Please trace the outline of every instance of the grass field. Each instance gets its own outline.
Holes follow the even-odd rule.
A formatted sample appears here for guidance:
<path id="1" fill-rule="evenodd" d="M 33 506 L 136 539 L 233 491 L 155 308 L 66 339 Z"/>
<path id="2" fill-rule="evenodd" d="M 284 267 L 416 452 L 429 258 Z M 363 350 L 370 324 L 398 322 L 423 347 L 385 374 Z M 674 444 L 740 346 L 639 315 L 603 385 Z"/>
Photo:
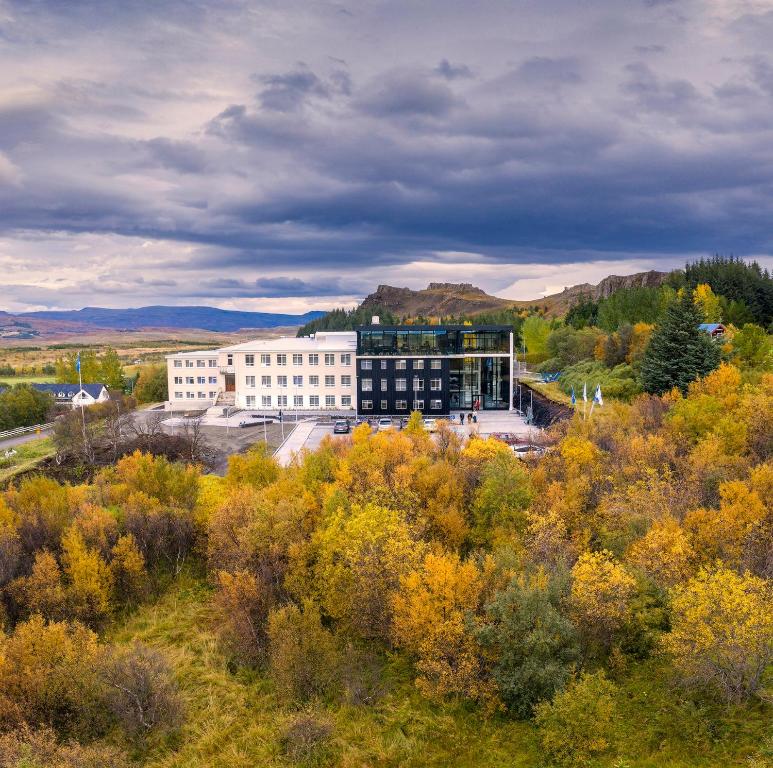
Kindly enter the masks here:
<path id="1" fill-rule="evenodd" d="M 411 682 L 411 673 L 405 662 L 387 660 L 384 672 L 385 694 L 372 707 L 316 702 L 301 709 L 332 724 L 330 740 L 314 755 L 296 764 L 282 752 L 282 730 L 300 711 L 280 705 L 266 676 L 254 671 L 233 671 L 216 638 L 217 619 L 209 606 L 210 586 L 189 571 L 156 603 L 139 610 L 111 635 L 119 644 L 137 638 L 166 652 L 182 689 L 187 716 L 181 733 L 174 742 L 155 743 L 134 757 L 146 768 L 271 768 L 288 765 L 399 768 L 539 768 L 544 765 L 534 725 L 497 715 L 487 716 L 469 704 L 433 705 L 419 695 Z M 761 706 L 736 711 L 690 700 L 670 684 L 665 671 L 653 659 L 628 676 L 624 668 L 618 673 L 617 734 L 612 750 L 593 764 L 602 768 L 723 768 L 727 766 L 770 767 L 771 731 L 768 711 Z"/>
<path id="2" fill-rule="evenodd" d="M 12 386 L 16 384 L 28 384 L 51 383 L 55 382 L 55 376 L 35 375 L 27 376 L 23 375 L 21 376 L 0 376 L 0 382 L 7 384 Z"/>
<path id="3" fill-rule="evenodd" d="M 55 450 L 51 438 L 46 437 L 19 445 L 13 448 L 17 453 L 6 460 L 3 455 L 5 449 L 0 449 L 0 486 L 2 486 L 16 475 L 32 469 L 44 460 L 54 455 Z"/>

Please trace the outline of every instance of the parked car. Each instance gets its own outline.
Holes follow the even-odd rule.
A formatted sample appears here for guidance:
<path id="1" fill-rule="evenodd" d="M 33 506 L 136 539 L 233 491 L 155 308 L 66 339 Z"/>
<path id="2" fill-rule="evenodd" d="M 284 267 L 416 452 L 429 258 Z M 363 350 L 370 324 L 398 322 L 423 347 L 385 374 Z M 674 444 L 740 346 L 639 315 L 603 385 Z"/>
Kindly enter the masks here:
<path id="1" fill-rule="evenodd" d="M 393 429 L 393 423 L 391 418 L 380 418 L 378 421 L 378 431 L 385 431 Z"/>
<path id="2" fill-rule="evenodd" d="M 522 459 L 533 457 L 541 457 L 545 452 L 545 448 L 532 444 L 524 444 L 520 445 L 515 445 L 511 447 L 515 456 Z"/>
<path id="3" fill-rule="evenodd" d="M 399 424 L 399 429 L 402 430 L 406 428 L 408 424 L 409 420 L 409 418 L 408 417 L 404 417 L 400 419 Z"/>
<path id="4" fill-rule="evenodd" d="M 424 418 L 423 423 L 424 427 L 428 432 L 433 433 L 437 431 L 437 420 L 434 418 Z"/>
<path id="5" fill-rule="evenodd" d="M 336 420 L 334 424 L 333 431 L 334 434 L 348 434 L 350 431 L 350 426 L 348 420 Z"/>

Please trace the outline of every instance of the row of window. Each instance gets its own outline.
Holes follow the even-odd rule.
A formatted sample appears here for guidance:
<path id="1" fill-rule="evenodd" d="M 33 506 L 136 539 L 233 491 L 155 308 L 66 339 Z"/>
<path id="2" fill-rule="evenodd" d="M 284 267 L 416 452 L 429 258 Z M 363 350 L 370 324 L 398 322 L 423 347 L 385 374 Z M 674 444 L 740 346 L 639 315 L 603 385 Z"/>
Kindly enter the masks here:
<path id="1" fill-rule="evenodd" d="M 304 375 L 294 375 L 292 378 L 292 387 L 304 387 Z M 326 375 L 324 378 L 324 387 L 336 387 L 336 377 L 333 375 Z M 266 388 L 272 387 L 272 377 L 264 375 L 260 377 L 260 383 L 261 387 Z M 288 377 L 283 375 L 276 376 L 277 387 L 282 388 L 288 387 Z M 309 375 L 307 384 L 311 387 L 318 387 L 320 384 L 320 377 L 316 375 Z M 256 385 L 256 376 L 248 374 L 245 378 L 245 386 L 253 389 Z M 339 384 L 343 387 L 351 387 L 351 375 L 341 375 Z"/>
<path id="2" fill-rule="evenodd" d="M 184 378 L 180 376 L 174 376 L 174 384 L 179 385 L 184 383 L 189 385 L 196 384 L 217 384 L 219 379 L 215 376 L 211 376 L 207 377 L 203 376 L 194 377 L 190 376 Z"/>
<path id="3" fill-rule="evenodd" d="M 407 411 L 408 407 L 408 400 L 395 400 L 395 409 L 399 411 Z M 442 409 L 442 400 L 438 399 L 430 399 L 430 410 L 438 410 Z M 413 399 L 412 410 L 423 410 L 425 401 L 423 400 Z M 361 400 L 361 406 L 362 410 L 373 410 L 373 400 Z M 387 400 L 380 400 L 380 411 L 387 411 L 389 407 Z"/>
<path id="4" fill-rule="evenodd" d="M 412 391 L 424 391 L 425 387 L 425 380 L 414 376 L 412 384 Z M 373 380 L 369 378 L 363 378 L 361 381 L 361 391 L 365 392 L 369 392 L 373 391 Z M 407 378 L 399 378 L 395 380 L 395 391 L 407 391 Z M 442 391 L 442 379 L 438 378 L 430 379 L 430 391 Z M 380 382 L 380 391 L 384 392 L 388 392 L 388 380 L 383 378 Z"/>
<path id="5" fill-rule="evenodd" d="M 320 395 L 294 395 L 291 400 L 293 407 L 300 408 L 306 407 L 313 408 L 319 408 L 321 400 Z M 261 395 L 261 406 L 265 408 L 277 407 L 278 408 L 288 407 L 289 400 L 287 395 L 278 395 L 275 397 L 271 395 Z M 324 407 L 331 408 L 336 407 L 336 395 L 326 395 L 324 398 Z M 247 408 L 256 407 L 258 398 L 254 395 L 247 395 L 245 398 L 245 405 Z M 352 403 L 351 395 L 342 395 L 340 398 L 340 407 L 350 408 Z"/>
<path id="6" fill-rule="evenodd" d="M 190 391 L 182 392 L 184 391 L 175 391 L 174 394 L 175 399 L 179 400 L 184 399 L 206 399 L 215 400 L 217 396 L 217 391 L 211 391 L 208 392 L 200 390 L 196 392 Z"/>
<path id="7" fill-rule="evenodd" d="M 414 359 L 412 362 L 412 370 L 425 370 L 425 361 L 422 359 Z M 407 360 L 403 359 L 399 359 L 394 361 L 395 370 L 407 370 Z M 360 361 L 360 370 L 372 370 L 374 361 L 365 359 Z M 440 370 L 442 366 L 442 361 L 438 359 L 429 360 L 430 364 L 430 369 L 435 370 Z M 387 360 L 380 360 L 380 370 L 387 370 L 389 361 Z"/>
<path id="8" fill-rule="evenodd" d="M 260 353 L 260 365 L 264 367 L 270 367 L 272 364 L 272 355 L 269 353 Z M 335 353 L 325 353 L 323 357 L 325 366 L 332 366 L 336 364 L 336 357 Z M 291 356 L 293 366 L 302 366 L 304 363 L 304 355 L 300 353 L 293 353 Z M 288 355 L 283 353 L 279 353 L 275 355 L 277 366 L 287 366 Z M 314 366 L 319 365 L 320 359 L 320 355 L 316 353 L 311 353 L 307 355 L 309 365 Z M 344 366 L 351 365 L 351 353 L 344 353 L 340 355 L 340 364 Z M 252 368 L 255 364 L 255 354 L 245 354 L 245 365 Z"/>
<path id="9" fill-rule="evenodd" d="M 197 367 L 202 368 L 206 367 L 215 368 L 218 366 L 218 359 L 207 359 L 209 360 L 201 359 L 195 360 L 187 359 L 184 361 L 181 359 L 175 359 L 173 362 L 173 366 L 177 368 L 182 368 L 184 362 L 184 367 L 190 368 Z"/>

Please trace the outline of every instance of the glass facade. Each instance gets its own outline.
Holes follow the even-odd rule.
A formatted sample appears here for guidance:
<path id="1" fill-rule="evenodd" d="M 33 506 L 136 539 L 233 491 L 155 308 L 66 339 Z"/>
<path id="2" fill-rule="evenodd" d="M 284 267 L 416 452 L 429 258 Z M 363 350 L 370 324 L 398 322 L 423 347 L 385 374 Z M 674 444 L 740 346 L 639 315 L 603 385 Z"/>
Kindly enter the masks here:
<path id="1" fill-rule="evenodd" d="M 511 366 L 510 355 L 511 328 L 507 326 L 365 326 L 358 329 L 357 391 L 359 409 L 375 415 L 405 415 L 406 409 L 415 408 L 427 413 L 444 415 L 456 410 L 471 410 L 475 408 L 499 410 L 509 408 Z M 377 400 L 374 392 L 380 393 Z"/>
<path id="2" fill-rule="evenodd" d="M 511 328 L 507 326 L 487 326 L 483 327 L 467 326 L 366 326 L 358 329 L 358 355 L 388 356 L 453 355 L 494 353 L 509 353 Z"/>

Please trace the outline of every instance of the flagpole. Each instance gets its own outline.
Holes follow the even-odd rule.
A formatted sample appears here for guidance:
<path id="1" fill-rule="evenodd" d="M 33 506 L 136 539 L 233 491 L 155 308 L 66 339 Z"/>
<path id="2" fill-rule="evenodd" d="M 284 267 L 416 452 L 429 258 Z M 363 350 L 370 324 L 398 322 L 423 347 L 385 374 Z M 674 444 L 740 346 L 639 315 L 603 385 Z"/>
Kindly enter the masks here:
<path id="1" fill-rule="evenodd" d="M 81 368 L 80 351 L 79 351 L 76 358 L 76 366 L 79 378 L 79 391 L 78 396 L 82 418 L 82 426 L 84 445 L 84 451 L 86 454 L 88 459 L 91 460 L 91 453 L 87 446 L 87 440 L 84 405 L 82 396 L 83 392 L 82 375 Z"/>

